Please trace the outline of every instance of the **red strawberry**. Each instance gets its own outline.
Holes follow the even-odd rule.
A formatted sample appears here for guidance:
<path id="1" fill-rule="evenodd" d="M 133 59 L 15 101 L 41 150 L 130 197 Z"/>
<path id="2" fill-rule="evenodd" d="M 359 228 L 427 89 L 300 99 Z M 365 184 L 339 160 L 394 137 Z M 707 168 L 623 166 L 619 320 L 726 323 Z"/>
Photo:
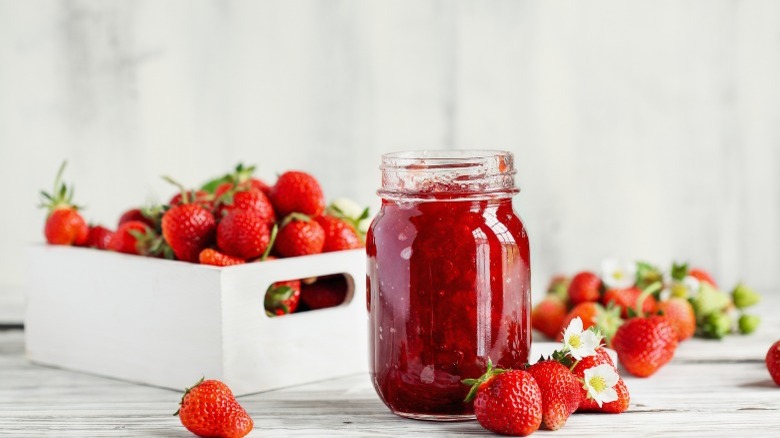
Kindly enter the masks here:
<path id="1" fill-rule="evenodd" d="M 278 233 L 274 247 L 276 254 L 282 257 L 290 257 L 321 253 L 324 246 L 325 238 L 325 233 L 321 226 L 315 221 L 304 215 L 294 213 L 287 217 L 284 221 Z"/>
<path id="2" fill-rule="evenodd" d="M 211 194 L 203 190 L 185 190 L 187 191 L 177 193 L 170 199 L 169 204 L 171 206 L 175 206 L 183 204 L 198 204 L 209 210 L 213 209 L 213 204 L 214 196 Z M 183 202 L 183 193 L 186 194 L 186 202 Z"/>
<path id="3" fill-rule="evenodd" d="M 355 229 L 348 223 L 342 219 L 326 215 L 315 217 L 314 219 L 323 229 L 325 233 L 325 240 L 322 252 L 328 252 L 353 249 L 362 247 L 363 245 L 359 236 Z"/>
<path id="4" fill-rule="evenodd" d="M 235 210 L 225 216 L 220 222 L 217 228 L 217 245 L 226 254 L 248 260 L 262 256 L 268 248 L 271 240 L 271 232 L 268 227 L 266 218 L 253 211 L 243 210 Z"/>
<path id="5" fill-rule="evenodd" d="M 780 386 L 780 341 L 776 341 L 768 350 L 765 358 L 765 362 L 769 373 L 776 385 Z"/>
<path id="6" fill-rule="evenodd" d="M 346 297 L 348 286 L 346 278 L 342 275 L 327 276 L 319 277 L 315 282 L 303 285 L 301 289 L 301 301 L 311 310 L 333 307 L 337 306 L 343 303 Z"/>
<path id="7" fill-rule="evenodd" d="M 211 212 L 199 204 L 182 204 L 173 207 L 163 215 L 161 226 L 164 239 L 170 247 L 177 258 L 184 261 L 198 262 L 200 252 L 212 244 L 214 240 L 216 225 L 215 218 Z"/>
<path id="8" fill-rule="evenodd" d="M 120 218 L 117 226 L 120 226 L 125 223 L 131 221 L 138 221 L 142 222 L 146 224 L 151 228 L 155 228 L 155 224 L 153 220 L 143 214 L 142 210 L 137 208 L 133 208 L 123 213 Z"/>
<path id="9" fill-rule="evenodd" d="M 89 228 L 86 222 L 77 210 L 70 208 L 63 208 L 62 207 L 54 210 L 50 213 L 46 221 L 45 230 L 45 235 L 48 243 L 56 245 L 72 245 L 81 246 L 85 244 L 88 238 Z"/>
<path id="10" fill-rule="evenodd" d="M 244 259 L 239 258 L 228 255 L 211 248 L 206 248 L 201 251 L 199 255 L 199 263 L 216 266 L 222 266 L 220 267 L 242 264 L 246 263 Z"/>
<path id="11" fill-rule="evenodd" d="M 250 178 L 249 182 L 252 188 L 253 188 L 262 192 L 267 196 L 270 194 L 271 190 L 271 186 L 268 185 L 268 184 L 261 180 L 253 177 L 254 178 Z"/>
<path id="12" fill-rule="evenodd" d="M 576 305 L 583 302 L 592 302 L 599 301 L 601 286 L 601 279 L 594 273 L 585 271 L 579 273 L 573 277 L 569 285 L 568 290 L 570 300 L 573 305 Z"/>
<path id="13" fill-rule="evenodd" d="M 279 316 L 295 312 L 298 306 L 301 295 L 301 280 L 291 280 L 274 283 L 270 286 L 265 295 L 264 304 L 267 316 Z"/>
<path id="14" fill-rule="evenodd" d="M 78 211 L 79 207 L 72 203 L 73 189 L 68 190 L 67 186 L 60 181 L 66 165 L 64 161 L 58 170 L 52 193 L 41 191 L 41 207 L 49 210 L 45 225 L 44 233 L 48 243 L 56 245 L 84 245 L 87 241 L 89 233 L 89 228 L 85 220 Z"/>
<path id="15" fill-rule="evenodd" d="M 718 287 L 716 283 L 710 274 L 706 271 L 702 269 L 698 268 L 693 268 L 688 271 L 688 275 L 692 276 L 700 281 L 709 283 L 712 286 L 716 288 Z"/>
<path id="16" fill-rule="evenodd" d="M 696 327 L 696 317 L 693 307 L 689 301 L 683 298 L 673 297 L 668 300 L 659 302 L 657 308 L 658 312 L 667 317 L 673 326 L 677 335 L 678 342 L 688 339 L 694 335 Z"/>
<path id="17" fill-rule="evenodd" d="M 618 395 L 618 399 L 612 402 L 604 403 L 599 407 L 596 401 L 587 395 L 587 390 L 581 385 L 579 389 L 582 399 L 577 412 L 590 412 L 621 413 L 628 409 L 630 400 L 629 391 L 621 377 L 614 387 Z M 576 364 L 572 371 L 574 375 L 583 380 L 585 370 L 589 369 L 598 365 L 607 364 L 617 371 L 614 363 L 605 349 L 601 347 L 596 350 L 597 355 L 585 357 Z"/>
<path id="18" fill-rule="evenodd" d="M 677 346 L 677 334 L 669 319 L 663 316 L 652 316 L 648 317 L 638 317 L 630 319 L 620 326 L 612 340 L 612 346 L 617 352 L 620 363 L 632 374 L 639 377 L 646 377 L 652 375 L 661 367 L 671 360 Z"/>
<path id="19" fill-rule="evenodd" d="M 579 407 L 578 412 L 591 412 L 614 413 L 620 413 L 624 412 L 629 408 L 630 400 L 630 395 L 627 386 L 621 377 L 614 387 L 618 397 L 615 401 L 604 403 L 601 406 L 592 398 L 585 397 Z M 584 389 L 583 392 L 587 393 Z"/>
<path id="20" fill-rule="evenodd" d="M 180 403 L 180 409 L 174 414 L 179 416 L 182 424 L 190 432 L 201 437 L 240 438 L 248 434 L 253 429 L 253 420 L 235 399 L 231 391 L 224 383 L 214 380 L 206 380 L 202 379 L 192 387 L 187 389 Z"/>
<path id="21" fill-rule="evenodd" d="M 299 171 L 288 171 L 281 175 L 272 189 L 271 188 L 270 197 L 275 210 L 280 217 L 284 217 L 295 212 L 302 213 L 311 216 L 318 216 L 325 210 L 325 202 L 322 190 L 318 181 L 311 175 L 307 173 Z"/>
<path id="22" fill-rule="evenodd" d="M 543 300 L 534 306 L 531 315 L 532 327 L 551 339 L 555 339 L 560 333 L 562 325 L 567 315 L 566 307 L 562 300 L 555 295 L 547 295 Z"/>
<path id="23" fill-rule="evenodd" d="M 143 243 L 143 236 L 148 235 L 150 229 L 148 225 L 140 221 L 130 221 L 122 224 L 112 236 L 108 243 L 108 249 L 114 251 L 130 254 L 139 255 L 144 255 L 148 252 Z"/>
<path id="24" fill-rule="evenodd" d="M 610 289 L 606 291 L 602 299 L 603 305 L 608 305 L 611 303 L 620 308 L 622 318 L 628 318 L 628 308 L 636 308 L 637 302 L 642 292 L 641 290 L 635 287 L 625 289 Z M 656 307 L 656 299 L 651 295 L 646 295 L 642 304 L 642 308 L 643 312 L 648 314 L 652 313 Z"/>
<path id="25" fill-rule="evenodd" d="M 215 216 L 220 220 L 230 212 L 240 210 L 246 210 L 252 212 L 264 219 L 267 224 L 272 225 L 276 220 L 275 214 L 272 206 L 266 195 L 259 191 L 252 189 L 253 190 L 233 191 L 229 191 L 218 198 Z"/>
<path id="26" fill-rule="evenodd" d="M 580 392 L 581 384 L 575 375 L 565 366 L 554 360 L 543 360 L 533 365 L 527 369 L 539 386 L 542 400 L 542 427 L 551 430 L 557 430 L 565 424 L 569 416 L 579 408 L 582 396 Z"/>
<path id="27" fill-rule="evenodd" d="M 588 301 L 579 304 L 572 308 L 566 316 L 561 325 L 555 339 L 558 341 L 563 341 L 563 332 L 575 318 L 579 317 L 583 323 L 583 330 L 596 326 L 605 338 L 608 343 L 622 322 L 618 309 L 610 308 L 606 309 L 598 303 Z"/>
<path id="28" fill-rule="evenodd" d="M 542 420 L 542 394 L 537 383 L 529 372 L 521 370 L 505 370 L 498 368 L 494 369 L 489 361 L 486 373 L 478 379 L 465 379 L 464 383 L 473 386 L 466 399 L 466 403 L 473 400 L 474 412 L 477 420 L 486 429 L 499 434 L 519 436 L 526 436 L 538 430 Z"/>
<path id="29" fill-rule="evenodd" d="M 102 226 L 90 226 L 89 231 L 88 238 L 84 246 L 104 250 L 108 249 L 110 241 L 114 233 L 114 232 Z"/>

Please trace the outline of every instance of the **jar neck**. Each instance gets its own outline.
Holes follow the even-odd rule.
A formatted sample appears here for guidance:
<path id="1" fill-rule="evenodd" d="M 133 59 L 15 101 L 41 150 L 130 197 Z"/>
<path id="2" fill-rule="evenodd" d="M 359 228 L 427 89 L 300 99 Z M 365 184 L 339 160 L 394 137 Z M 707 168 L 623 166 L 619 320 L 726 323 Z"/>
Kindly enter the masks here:
<path id="1" fill-rule="evenodd" d="M 468 150 L 447 150 L 443 151 L 413 151 L 386 154 L 382 156 L 382 186 L 378 193 L 383 199 L 409 201 L 447 201 L 497 199 L 510 198 L 520 191 L 514 184 L 515 169 L 513 163 L 513 155 L 506 151 Z"/>

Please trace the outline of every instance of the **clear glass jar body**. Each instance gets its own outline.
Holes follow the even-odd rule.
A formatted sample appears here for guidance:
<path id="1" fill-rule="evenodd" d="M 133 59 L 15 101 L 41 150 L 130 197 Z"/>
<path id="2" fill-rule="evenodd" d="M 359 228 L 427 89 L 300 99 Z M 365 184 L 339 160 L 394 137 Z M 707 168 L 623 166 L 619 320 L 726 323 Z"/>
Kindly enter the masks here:
<path id="1" fill-rule="evenodd" d="M 512 196 L 516 193 L 511 153 L 492 151 L 439 151 L 383 155 L 382 207 L 370 227 L 367 238 L 367 290 L 369 314 L 370 372 L 376 390 L 386 405 L 396 414 L 417 419 L 454 420 L 473 418 L 473 406 L 463 402 L 469 388 L 460 381 L 466 378 L 476 378 L 484 372 L 488 359 L 500 367 L 518 368 L 527 362 L 530 343 L 530 263 L 528 239 L 522 222 L 513 210 Z"/>

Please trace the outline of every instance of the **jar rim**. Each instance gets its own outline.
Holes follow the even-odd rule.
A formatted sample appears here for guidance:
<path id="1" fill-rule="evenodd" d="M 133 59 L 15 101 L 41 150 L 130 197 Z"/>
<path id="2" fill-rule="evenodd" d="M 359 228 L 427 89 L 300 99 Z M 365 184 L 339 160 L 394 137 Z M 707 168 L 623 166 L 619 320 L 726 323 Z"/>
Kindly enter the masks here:
<path id="1" fill-rule="evenodd" d="M 395 152 L 383 154 L 380 168 L 382 172 L 382 188 L 377 192 L 380 196 L 387 199 L 411 197 L 417 199 L 441 199 L 441 194 L 446 194 L 451 199 L 492 199 L 504 197 L 510 197 L 520 191 L 514 185 L 514 157 L 511 152 L 502 150 L 459 149 L 455 150 L 424 150 Z"/>
<path id="2" fill-rule="evenodd" d="M 382 154 L 382 162 L 380 169 L 396 167 L 401 167 L 423 163 L 432 168 L 445 167 L 459 167 L 465 164 L 471 164 L 480 161 L 499 158 L 507 158 L 511 160 L 512 156 L 511 152 L 505 150 L 479 149 L 447 149 L 443 150 L 413 150 L 393 152 Z"/>

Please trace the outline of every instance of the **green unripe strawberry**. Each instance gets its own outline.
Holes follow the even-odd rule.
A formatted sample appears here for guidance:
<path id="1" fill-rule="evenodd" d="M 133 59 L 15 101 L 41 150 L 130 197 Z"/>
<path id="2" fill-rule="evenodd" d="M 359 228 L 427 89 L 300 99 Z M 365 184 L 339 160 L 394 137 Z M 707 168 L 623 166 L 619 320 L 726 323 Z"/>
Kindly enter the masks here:
<path id="1" fill-rule="evenodd" d="M 698 317 L 721 311 L 728 307 L 730 303 L 730 299 L 729 295 L 719 290 L 705 282 L 701 282 L 699 293 L 692 299 L 692 304 Z"/>
<path id="2" fill-rule="evenodd" d="M 741 283 L 736 286 L 732 292 L 732 298 L 734 303 L 737 308 L 742 309 L 753 305 L 759 302 L 761 297 L 751 288 L 742 283 Z"/>
<path id="3" fill-rule="evenodd" d="M 731 332 L 731 327 L 732 321 L 728 314 L 719 311 L 715 311 L 705 315 L 701 325 L 701 332 L 704 337 L 719 339 L 723 338 L 726 335 Z"/>
<path id="4" fill-rule="evenodd" d="M 738 321 L 738 325 L 740 333 L 745 334 L 749 334 L 754 332 L 758 327 L 760 323 L 760 317 L 756 315 L 750 315 L 744 314 L 740 316 Z"/>

